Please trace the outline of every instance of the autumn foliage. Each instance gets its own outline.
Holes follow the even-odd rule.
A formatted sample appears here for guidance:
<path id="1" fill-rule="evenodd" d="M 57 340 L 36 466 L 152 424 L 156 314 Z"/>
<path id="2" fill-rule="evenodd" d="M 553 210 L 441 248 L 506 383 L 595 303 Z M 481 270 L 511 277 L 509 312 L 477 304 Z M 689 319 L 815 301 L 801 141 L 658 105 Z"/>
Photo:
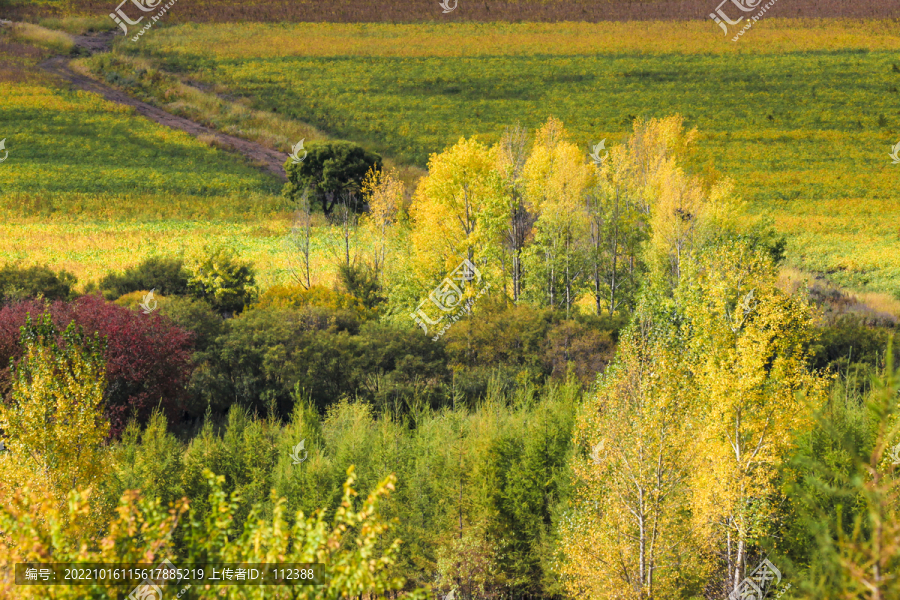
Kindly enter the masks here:
<path id="1" fill-rule="evenodd" d="M 191 334 L 173 325 L 167 318 L 156 314 L 146 315 L 108 302 L 99 296 L 88 295 L 71 302 L 58 301 L 48 304 L 35 300 L 6 305 L 0 311 L 0 364 L 7 365 L 20 359 L 23 349 L 19 343 L 19 331 L 30 314 L 34 320 L 44 313 L 51 315 L 53 324 L 61 331 L 73 322 L 89 336 L 99 335 L 106 345 L 103 354 L 107 384 L 104 396 L 105 413 L 110 423 L 110 434 L 118 437 L 131 416 L 145 421 L 154 407 L 161 406 L 174 420 L 178 415 L 177 411 L 185 397 L 185 387 L 190 375 Z M 2 384 L 7 391 L 10 384 L 10 372 L 8 366 L 2 373 Z"/>

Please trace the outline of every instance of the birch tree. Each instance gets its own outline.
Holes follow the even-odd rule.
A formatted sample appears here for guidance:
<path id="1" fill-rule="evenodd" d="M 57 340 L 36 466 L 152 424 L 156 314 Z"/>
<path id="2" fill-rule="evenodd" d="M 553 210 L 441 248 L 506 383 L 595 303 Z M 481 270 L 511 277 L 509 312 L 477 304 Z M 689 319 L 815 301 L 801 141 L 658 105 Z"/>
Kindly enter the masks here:
<path id="1" fill-rule="evenodd" d="M 311 249 L 312 227 L 312 214 L 308 188 L 307 188 L 297 202 L 297 209 L 288 242 L 296 252 L 297 260 L 292 259 L 289 268 L 292 278 L 305 289 L 311 289 Z"/>
<path id="2" fill-rule="evenodd" d="M 689 522 L 689 475 L 693 449 L 689 442 L 693 426 L 689 377 L 680 358 L 673 328 L 652 315 L 652 311 L 643 311 L 623 337 L 617 360 L 602 377 L 597 395 L 588 401 L 576 425 L 575 442 L 586 449 L 588 458 L 577 461 L 573 469 L 580 489 L 576 506 L 561 528 L 565 558 L 563 570 L 571 596 L 616 600 L 682 598 L 701 591 L 703 577 L 709 566 Z"/>
<path id="3" fill-rule="evenodd" d="M 523 265 L 524 248 L 531 236 L 536 216 L 534 207 L 526 203 L 525 196 L 523 172 L 528 155 L 527 142 L 527 132 L 519 124 L 506 129 L 498 147 L 498 168 L 502 177 L 504 189 L 504 267 L 509 261 L 509 275 L 511 282 L 510 290 L 513 301 L 517 304 L 522 293 Z"/>
<path id="4" fill-rule="evenodd" d="M 691 334 L 686 347 L 686 356 L 699 400 L 700 421 L 705 425 L 697 431 L 698 460 L 692 472 L 693 510 L 698 524 L 717 551 L 726 558 L 725 587 L 733 591 L 744 577 L 748 550 L 773 528 L 778 491 L 774 487 L 776 469 L 800 432 L 811 427 L 812 410 L 823 401 L 827 379 L 807 370 L 807 349 L 812 336 L 812 309 L 798 298 L 787 295 L 777 288 L 775 268 L 768 256 L 742 242 L 728 242 L 684 263 L 685 269 L 674 299 L 682 310 Z"/>
<path id="5" fill-rule="evenodd" d="M 567 133 L 559 120 L 552 118 L 537 133 L 534 147 L 524 167 L 526 198 L 537 210 L 539 216 L 535 225 L 535 239 L 532 252 L 543 259 L 542 268 L 535 268 L 535 279 L 542 280 L 543 294 L 538 293 L 551 308 L 562 304 L 568 313 L 576 297 L 577 287 L 584 270 L 585 241 L 588 224 L 583 202 L 584 194 L 593 181 L 594 173 L 580 149 L 573 143 L 566 141 Z"/>
<path id="6" fill-rule="evenodd" d="M 416 190 L 410 210 L 412 225 L 413 266 L 420 282 L 426 287 L 444 276 L 465 258 L 484 265 L 483 258 L 488 255 L 497 256 L 501 234 L 497 228 L 502 219 L 502 181 L 495 167 L 497 162 L 496 151 L 474 140 L 460 139 L 458 143 L 441 153 L 431 155 L 428 166 L 428 175 L 421 180 Z"/>
<path id="7" fill-rule="evenodd" d="M 364 226 L 369 232 L 373 239 L 372 262 L 372 269 L 377 279 L 381 279 L 387 264 L 388 249 L 395 233 L 395 229 L 401 212 L 405 193 L 405 186 L 397 175 L 396 170 L 387 172 L 371 170 L 362 184 L 362 194 L 368 206 L 368 213 L 364 218 Z"/>

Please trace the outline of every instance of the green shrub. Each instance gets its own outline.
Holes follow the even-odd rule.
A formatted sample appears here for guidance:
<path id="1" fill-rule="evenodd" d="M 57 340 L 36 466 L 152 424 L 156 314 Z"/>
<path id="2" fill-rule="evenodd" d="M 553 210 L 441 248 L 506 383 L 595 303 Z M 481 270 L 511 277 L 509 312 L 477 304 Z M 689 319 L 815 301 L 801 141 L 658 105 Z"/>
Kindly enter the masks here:
<path id="1" fill-rule="evenodd" d="M 392 397 L 401 400 L 418 395 L 424 402 L 439 403 L 448 376 L 442 344 L 433 342 L 417 330 L 399 329 L 371 321 L 361 326 L 350 311 L 308 306 L 300 309 L 274 308 L 254 308 L 225 323 L 225 331 L 206 351 L 197 355 L 198 365 L 191 384 L 198 398 L 197 408 L 211 405 L 213 410 L 222 413 L 234 402 L 264 413 L 269 402 L 274 401 L 280 415 L 289 414 L 294 406 L 294 386 L 299 386 L 320 411 L 343 396 L 356 396 L 374 403 L 385 403 Z"/>
<path id="2" fill-rule="evenodd" d="M 155 290 L 163 295 L 185 295 L 188 291 L 188 282 L 189 274 L 184 268 L 183 261 L 178 258 L 151 257 L 136 266 L 126 270 L 122 273 L 111 273 L 102 278 L 98 285 L 107 299 L 113 300 L 130 293 L 138 291 Z"/>
<path id="3" fill-rule="evenodd" d="M 204 300 L 217 312 L 225 316 L 231 316 L 239 313 L 254 300 L 257 294 L 255 286 L 255 273 L 251 263 L 238 260 L 232 251 L 225 249 L 218 249 L 209 253 L 195 268 L 188 282 L 188 289 L 195 298 Z"/>
<path id="4" fill-rule="evenodd" d="M 205 350 L 223 330 L 223 319 L 204 301 L 190 298 L 176 297 L 167 297 L 159 305 L 161 313 L 171 319 L 174 324 L 194 334 L 193 342 L 196 350 L 201 351 Z"/>
<path id="5" fill-rule="evenodd" d="M 73 294 L 72 289 L 77 280 L 75 276 L 66 271 L 54 272 L 49 267 L 36 265 L 28 267 L 24 267 L 17 265 L 8 264 L 0 268 L 0 305 L 29 298 L 44 298 L 48 300 L 70 300 Z"/>
<path id="6" fill-rule="evenodd" d="M 355 298 L 368 310 L 373 310 L 386 299 L 381 293 L 381 288 L 374 272 L 364 265 L 343 264 L 338 267 L 338 277 L 341 285 L 346 293 Z"/>

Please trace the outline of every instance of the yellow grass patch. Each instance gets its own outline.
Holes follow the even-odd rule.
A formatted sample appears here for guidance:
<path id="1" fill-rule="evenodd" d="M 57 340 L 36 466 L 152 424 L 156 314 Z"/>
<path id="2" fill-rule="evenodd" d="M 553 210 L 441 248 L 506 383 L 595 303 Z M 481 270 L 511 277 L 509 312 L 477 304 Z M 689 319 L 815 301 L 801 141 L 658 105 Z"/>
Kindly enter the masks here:
<path id="1" fill-rule="evenodd" d="M 228 23 L 188 24 L 167 29 L 146 40 L 147 45 L 168 53 L 187 53 L 227 59 L 308 56 L 468 57 L 479 56 L 578 55 L 604 53 L 667 54 L 674 52 L 685 54 L 777 53 L 847 49 L 900 50 L 900 24 L 888 21 L 836 19 L 791 19 L 765 18 L 736 44 L 710 21 L 650 21 L 583 23 L 477 23 L 397 24 L 291 23 L 276 27 L 263 23 Z"/>

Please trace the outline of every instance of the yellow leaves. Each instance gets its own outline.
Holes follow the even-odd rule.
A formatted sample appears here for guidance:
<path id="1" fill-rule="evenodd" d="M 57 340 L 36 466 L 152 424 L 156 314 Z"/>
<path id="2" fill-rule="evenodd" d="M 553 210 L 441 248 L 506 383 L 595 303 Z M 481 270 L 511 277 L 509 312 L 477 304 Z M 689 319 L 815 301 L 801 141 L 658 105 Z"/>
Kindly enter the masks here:
<path id="1" fill-rule="evenodd" d="M 811 426 L 811 411 L 823 398 L 827 380 L 807 370 L 805 348 L 811 336 L 812 315 L 808 305 L 779 291 L 772 263 L 759 251 L 739 242 L 718 247 L 696 260 L 688 261 L 680 289 L 676 293 L 677 301 L 682 304 L 692 328 L 687 356 L 698 393 L 700 421 L 705 424 L 698 436 L 698 455 L 693 477 L 695 518 L 702 527 L 723 539 L 729 528 L 739 541 L 763 532 L 773 506 L 775 469 L 799 432 Z"/>
<path id="2" fill-rule="evenodd" d="M 43 316 L 37 324 L 27 323 L 23 334 L 24 354 L 15 368 L 9 404 L 0 404 L 0 427 L 7 435 L 5 442 L 9 450 L 0 457 L 0 488 L 31 488 L 38 494 L 55 499 L 57 510 L 63 511 L 69 491 L 88 488 L 97 483 L 106 471 L 108 455 L 102 445 L 108 432 L 108 423 L 102 416 L 102 404 L 105 385 L 105 366 L 97 353 L 96 342 L 87 342 L 83 348 L 81 336 L 71 327 L 58 338 L 48 316 Z M 104 506 L 95 503 L 89 512 L 85 504 L 72 504 L 67 514 L 77 516 L 78 523 L 87 520 L 95 525 L 103 516 Z M 77 529 L 73 522 L 71 530 Z"/>
<path id="3" fill-rule="evenodd" d="M 685 482 L 690 463 L 691 431 L 690 395 L 685 393 L 690 383 L 675 353 L 663 336 L 640 327 L 632 327 L 623 337 L 616 362 L 605 372 L 596 395 L 587 401 L 575 427 L 575 444 L 591 448 L 589 460 L 577 461 L 574 467 L 580 494 L 572 522 L 563 523 L 564 574 L 568 575 L 570 595 L 602 598 L 678 598 L 683 574 L 665 566 L 691 556 L 682 564 L 703 562 L 684 515 L 690 497 Z M 691 566 L 702 572 L 704 566 L 695 564 Z"/>
<path id="4" fill-rule="evenodd" d="M 826 379 L 807 370 L 805 349 L 811 336 L 811 310 L 805 303 L 778 290 L 773 264 L 765 253 L 739 241 L 712 247 L 701 254 L 689 249 L 682 258 L 683 273 L 671 299 L 667 290 L 658 298 L 648 291 L 629 331 L 623 336 L 617 360 L 604 375 L 595 398 L 587 401 L 575 429 L 575 443 L 591 451 L 590 459 L 577 461 L 574 468 L 581 498 L 573 511 L 575 524 L 562 527 L 571 594 L 615 597 L 617 576 L 620 589 L 637 590 L 632 579 L 627 587 L 611 565 L 621 565 L 631 573 L 651 570 L 653 556 L 641 553 L 637 543 L 645 533 L 641 523 L 654 523 L 664 547 L 667 535 L 694 546 L 681 556 L 691 556 L 694 572 L 708 572 L 714 562 L 703 558 L 733 552 L 768 531 L 777 501 L 776 468 L 800 432 L 811 425 L 811 409 L 823 399 Z M 673 574 L 661 573 L 658 582 Z"/>
<path id="5" fill-rule="evenodd" d="M 417 275 L 430 282 L 454 269 L 462 258 L 480 255 L 496 236 L 496 232 L 486 224 L 493 222 L 492 216 L 500 210 L 502 194 L 501 178 L 494 168 L 497 161 L 496 149 L 489 148 L 475 140 L 461 138 L 456 144 L 440 154 L 433 154 L 429 162 L 429 174 L 419 182 L 410 210 L 413 228 L 412 239 Z"/>
<path id="6" fill-rule="evenodd" d="M 405 191 L 405 186 L 399 178 L 396 168 L 386 172 L 370 171 L 365 178 L 361 187 L 361 192 L 366 200 L 369 211 L 367 217 L 376 227 L 395 224 L 402 208 Z"/>

